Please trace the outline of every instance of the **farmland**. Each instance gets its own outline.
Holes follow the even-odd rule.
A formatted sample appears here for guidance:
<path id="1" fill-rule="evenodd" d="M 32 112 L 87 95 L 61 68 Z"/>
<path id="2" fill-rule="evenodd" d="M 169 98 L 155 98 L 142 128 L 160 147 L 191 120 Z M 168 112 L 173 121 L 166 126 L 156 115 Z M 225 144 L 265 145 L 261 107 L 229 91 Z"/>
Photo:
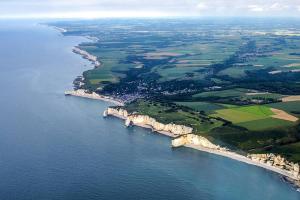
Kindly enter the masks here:
<path id="1" fill-rule="evenodd" d="M 217 116 L 225 119 L 232 122 L 233 123 L 238 123 L 256 120 L 263 119 L 271 117 L 273 113 L 271 111 L 268 107 L 262 106 L 247 106 L 245 107 L 240 107 L 225 109 L 217 110 L 215 116 Z"/>
<path id="2" fill-rule="evenodd" d="M 300 52 L 300 23 L 296 21 L 287 21 L 283 19 L 276 21 L 252 19 L 240 21 L 221 21 L 210 19 L 196 19 L 187 21 L 178 19 L 171 19 L 159 21 L 146 19 L 142 20 L 94 20 L 87 22 L 59 22 L 54 25 L 68 30 L 65 35 L 73 35 L 88 36 L 96 39 L 80 44 L 80 48 L 95 56 L 101 62 L 101 66 L 83 72 L 82 78 L 78 78 L 75 88 L 110 96 L 123 100 L 127 109 L 132 112 L 136 112 L 154 117 L 160 122 L 184 124 L 194 128 L 194 133 L 207 136 L 214 140 L 219 141 L 233 148 L 237 148 L 249 152 L 279 152 L 291 147 L 295 148 L 300 140 L 299 121 L 289 121 L 287 116 L 291 115 L 300 118 L 300 101 L 282 102 L 286 97 L 300 94 Z M 285 154 L 291 158 L 300 160 L 300 155 L 299 151 L 293 151 L 292 155 Z M 279 118 L 275 118 L 274 108 L 286 113 Z M 292 26 L 294 34 L 287 34 Z"/>

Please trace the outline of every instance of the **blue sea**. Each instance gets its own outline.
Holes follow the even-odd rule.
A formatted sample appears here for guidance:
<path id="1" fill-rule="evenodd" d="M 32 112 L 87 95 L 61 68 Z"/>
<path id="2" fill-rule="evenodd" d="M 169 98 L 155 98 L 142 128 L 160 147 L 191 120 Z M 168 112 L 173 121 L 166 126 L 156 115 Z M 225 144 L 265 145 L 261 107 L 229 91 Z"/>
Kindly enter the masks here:
<path id="1" fill-rule="evenodd" d="M 156 134 L 142 128 L 134 127 L 126 129 L 123 121 L 113 118 L 102 119 L 102 113 L 110 103 L 80 98 L 63 96 L 64 91 L 71 88 L 73 79 L 83 71 L 92 68 L 90 63 L 72 52 L 72 47 L 88 39 L 80 37 L 64 36 L 55 29 L 30 21 L 0 21 L 0 185 L 0 200 L 140 200 L 260 200 L 300 200 L 300 194 L 290 185 L 284 182 L 280 176 L 272 172 L 223 157 L 202 152 L 187 148 L 170 149 L 170 139 L 162 135 Z"/>

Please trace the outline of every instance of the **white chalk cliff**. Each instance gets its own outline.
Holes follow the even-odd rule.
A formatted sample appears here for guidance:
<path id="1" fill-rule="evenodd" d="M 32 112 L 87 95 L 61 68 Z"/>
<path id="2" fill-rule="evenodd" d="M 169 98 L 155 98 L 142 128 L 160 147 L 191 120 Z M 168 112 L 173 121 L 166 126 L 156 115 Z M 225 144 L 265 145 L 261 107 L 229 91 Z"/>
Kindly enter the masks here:
<path id="1" fill-rule="evenodd" d="M 271 154 L 248 154 L 248 156 L 247 157 L 251 159 L 253 161 L 269 165 L 270 166 L 277 167 L 277 168 L 285 170 L 291 173 L 296 179 L 300 180 L 300 168 L 298 163 L 295 163 L 287 161 L 284 157 L 270 153 Z"/>
<path id="2" fill-rule="evenodd" d="M 189 127 L 182 125 L 172 124 L 174 123 L 165 124 L 158 122 L 153 118 L 150 117 L 146 115 L 134 114 L 130 114 L 125 110 L 121 108 L 109 108 L 105 111 L 104 115 L 112 115 L 120 118 L 125 119 L 125 125 L 127 126 L 134 125 L 152 128 L 154 132 L 155 131 L 162 132 L 167 132 L 173 135 L 174 136 L 183 135 L 192 133 L 193 129 Z"/>
<path id="3" fill-rule="evenodd" d="M 259 166 L 275 171 L 282 174 L 292 179 L 294 183 L 298 186 L 300 186 L 300 168 L 298 163 L 289 162 L 286 159 L 279 155 L 269 154 L 249 154 L 245 156 L 238 154 L 224 147 L 222 147 L 211 142 L 207 138 L 198 135 L 192 134 L 193 128 L 182 125 L 171 124 L 163 124 L 150 117 L 145 115 L 133 114 L 128 113 L 127 110 L 120 107 L 115 108 L 111 107 L 104 111 L 103 116 L 105 117 L 111 115 L 125 120 L 125 126 L 135 125 L 144 127 L 151 128 L 155 131 L 163 133 L 168 132 L 170 137 L 176 137 L 172 141 L 172 147 L 176 147 L 185 146 L 202 150 L 206 151 L 205 149 L 212 153 L 217 152 L 217 154 L 229 157 L 234 159 L 237 158 L 243 158 L 241 159 L 237 159 L 249 163 L 259 163 Z M 282 171 L 279 172 L 273 169 L 278 169 Z M 274 168 L 265 167 L 263 166 L 269 166 Z"/>
<path id="4" fill-rule="evenodd" d="M 214 144 L 211 142 L 206 138 L 205 137 L 193 134 L 188 134 L 183 136 L 182 136 L 172 140 L 172 145 L 173 147 L 177 147 L 187 145 L 193 145 L 200 146 L 211 149 L 218 150 L 227 150 L 227 149 L 218 145 Z"/>
<path id="5" fill-rule="evenodd" d="M 83 50 L 78 47 L 74 47 L 73 50 L 73 52 L 80 55 L 84 58 L 92 62 L 95 66 L 95 67 L 99 67 L 101 64 L 98 60 L 98 58 L 96 56 L 92 55 L 86 51 Z"/>
<path id="6" fill-rule="evenodd" d="M 65 91 L 65 95 L 68 96 L 76 96 L 86 98 L 105 101 L 111 102 L 117 105 L 123 106 L 125 104 L 119 100 L 115 99 L 114 99 L 111 97 L 98 94 L 94 92 L 90 93 L 83 89 L 79 89 L 77 90 Z"/>

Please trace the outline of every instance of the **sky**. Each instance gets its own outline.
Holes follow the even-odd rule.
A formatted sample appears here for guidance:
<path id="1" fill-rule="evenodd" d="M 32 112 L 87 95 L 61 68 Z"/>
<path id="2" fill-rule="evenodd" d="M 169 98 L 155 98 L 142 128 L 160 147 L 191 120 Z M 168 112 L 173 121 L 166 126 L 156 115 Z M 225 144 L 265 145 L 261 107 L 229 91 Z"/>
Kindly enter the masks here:
<path id="1" fill-rule="evenodd" d="M 9 18 L 92 18 L 115 17 L 166 17 L 189 16 L 251 16 L 256 17 L 267 16 L 300 17 L 300 0 L 0 0 L 0 18 L 4 19 Z"/>

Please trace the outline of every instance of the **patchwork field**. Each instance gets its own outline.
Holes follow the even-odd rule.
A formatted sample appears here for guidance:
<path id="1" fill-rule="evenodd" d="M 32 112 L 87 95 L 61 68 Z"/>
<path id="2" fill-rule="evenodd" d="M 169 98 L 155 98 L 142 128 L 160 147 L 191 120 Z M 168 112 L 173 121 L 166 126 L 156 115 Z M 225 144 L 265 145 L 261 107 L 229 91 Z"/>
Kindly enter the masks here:
<path id="1" fill-rule="evenodd" d="M 270 129 L 276 127 L 288 126 L 292 126 L 298 119 L 280 110 L 273 110 L 266 106 L 244 106 L 242 107 L 236 107 L 227 109 L 215 110 L 216 114 L 211 115 L 213 116 L 222 118 L 231 122 L 239 126 L 247 128 L 249 130 L 255 130 L 255 131 L 259 130 Z"/>

